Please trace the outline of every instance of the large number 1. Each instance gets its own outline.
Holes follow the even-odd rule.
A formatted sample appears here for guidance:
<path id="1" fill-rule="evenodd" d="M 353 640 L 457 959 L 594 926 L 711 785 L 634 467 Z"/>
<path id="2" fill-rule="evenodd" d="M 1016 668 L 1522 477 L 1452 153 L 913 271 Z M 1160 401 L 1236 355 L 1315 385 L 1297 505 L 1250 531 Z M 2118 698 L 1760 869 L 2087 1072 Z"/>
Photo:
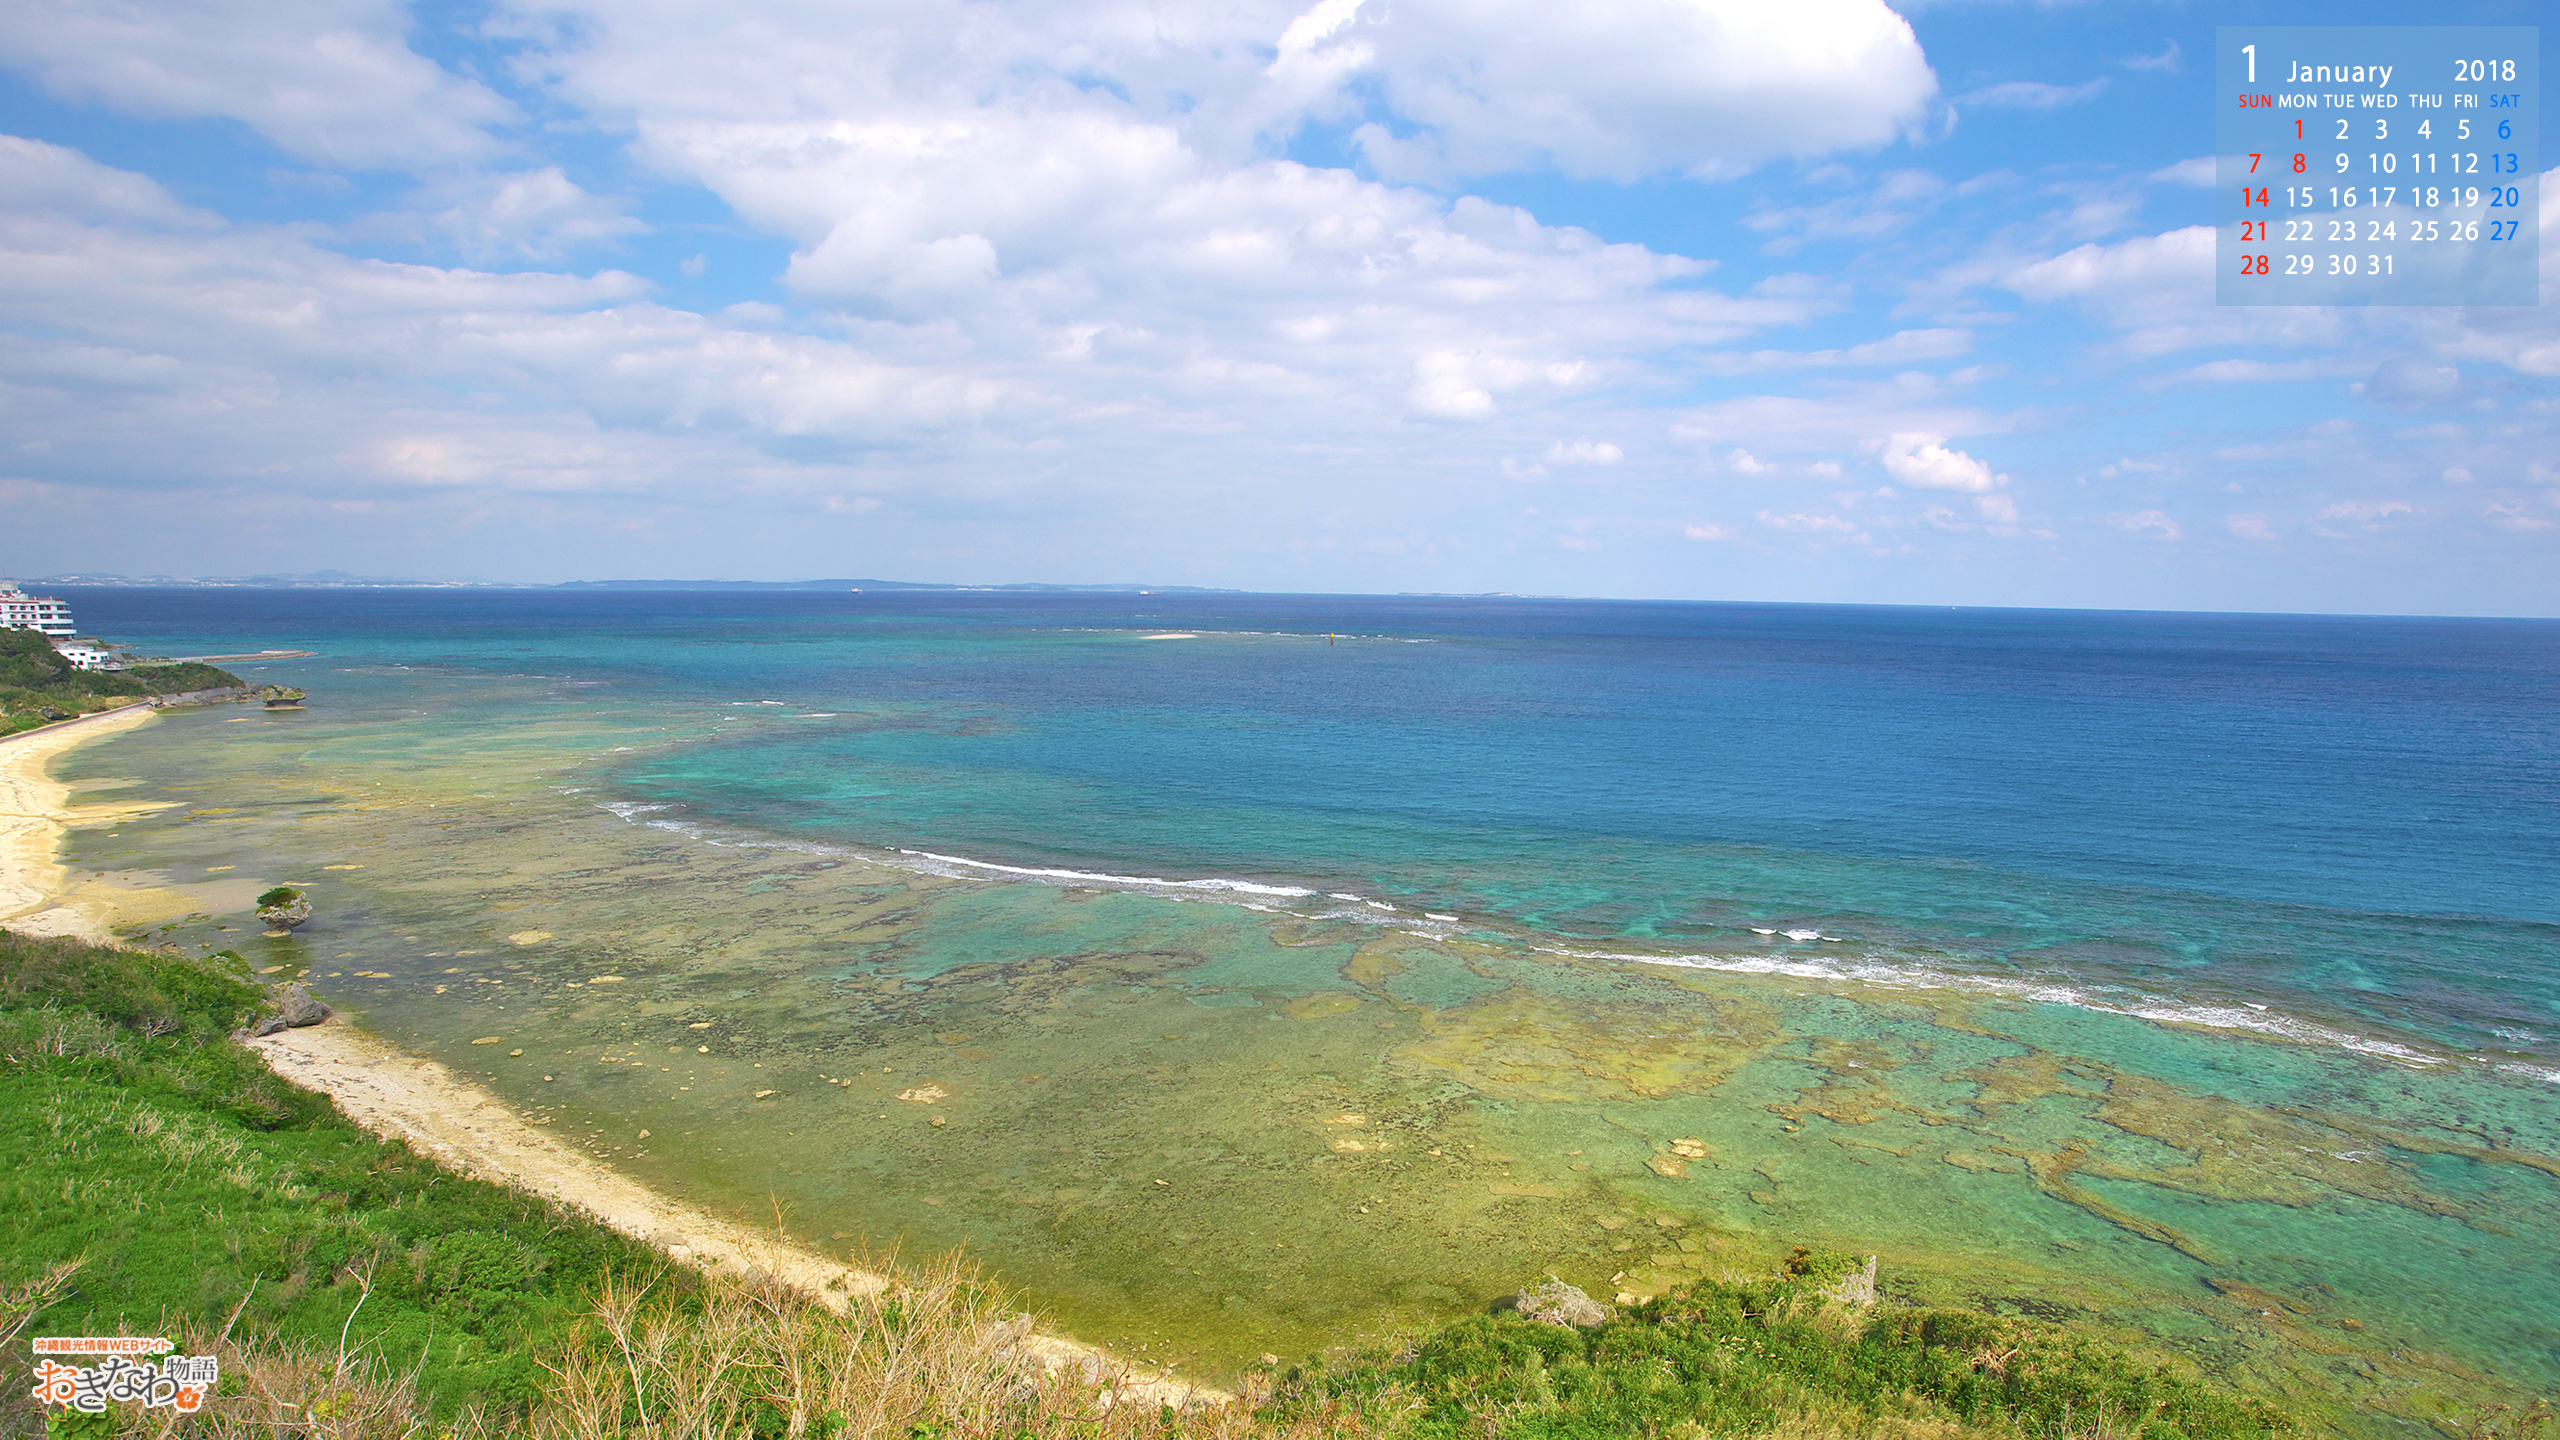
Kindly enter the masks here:
<path id="1" fill-rule="evenodd" d="M 2247 58 L 2248 71 L 2247 79 L 2250 84 L 2255 82 L 2255 44 L 2242 47 L 2242 51 Z"/>

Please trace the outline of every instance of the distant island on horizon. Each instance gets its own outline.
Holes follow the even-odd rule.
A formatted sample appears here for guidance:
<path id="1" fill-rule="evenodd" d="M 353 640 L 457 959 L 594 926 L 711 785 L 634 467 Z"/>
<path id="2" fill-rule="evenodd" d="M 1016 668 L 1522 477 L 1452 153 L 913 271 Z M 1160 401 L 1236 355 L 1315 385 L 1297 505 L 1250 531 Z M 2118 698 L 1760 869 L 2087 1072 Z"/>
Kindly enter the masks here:
<path id="1" fill-rule="evenodd" d="M 1002 592 L 1167 594 L 1244 594 L 1253 592 L 1230 588 L 1131 583 L 1067 584 L 1036 582 L 973 584 L 857 578 L 835 578 L 783 581 L 704 579 L 630 579 L 523 582 L 369 576 L 331 569 L 299 574 L 264 574 L 228 577 L 127 576 L 115 574 L 70 573 L 31 578 L 24 583 L 45 585 L 146 588 L 366 588 L 672 591 L 795 591 L 833 593 L 865 591 L 979 591 Z"/>
<path id="2" fill-rule="evenodd" d="M 710 579 L 625 579 L 525 582 L 370 576 L 331 569 L 299 574 L 266 574 L 224 577 L 130 576 L 100 573 L 64 573 L 25 579 L 28 585 L 109 588 L 348 589 L 397 589 L 644 592 L 860 593 L 864 592 L 1179 595 L 1245 595 L 1279 593 L 1240 588 L 1127 582 L 1078 584 L 1043 582 L 970 583 L 892 580 L 872 578 L 831 578 L 777 581 Z M 1398 592 L 1408 597 L 1486 599 L 1542 599 L 1594 598 L 1527 594 L 1523 592 Z"/>
<path id="3" fill-rule="evenodd" d="M 786 580 L 675 579 L 619 579 L 542 582 L 371 576 L 328 569 L 305 573 L 210 577 L 148 576 L 71 572 L 22 579 L 23 585 L 139 589 L 400 589 L 660 593 L 1004 593 L 1028 595 L 1238 596 L 1302 594 L 1386 599 L 1572 601 L 1608 603 L 1796 606 L 1892 610 L 2062 612 L 2098 614 L 2285 615 L 2339 619 L 2452 620 L 2475 619 L 2547 622 L 2556 617 L 2377 611 L 2217 611 L 2095 605 L 2016 605 L 1878 600 L 1785 600 L 1641 596 L 1605 596 L 1509 591 L 1294 591 L 1129 582 L 1084 584 L 1044 582 L 973 583 L 853 578 Z"/>

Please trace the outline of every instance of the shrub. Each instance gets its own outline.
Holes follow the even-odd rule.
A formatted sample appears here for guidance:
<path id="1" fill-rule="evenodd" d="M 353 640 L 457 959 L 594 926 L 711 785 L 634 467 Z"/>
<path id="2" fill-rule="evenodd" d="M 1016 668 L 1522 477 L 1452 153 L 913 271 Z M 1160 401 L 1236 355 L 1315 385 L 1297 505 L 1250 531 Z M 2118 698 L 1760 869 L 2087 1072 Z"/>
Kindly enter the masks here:
<path id="1" fill-rule="evenodd" d="M 529 1288 L 548 1266 L 541 1252 L 490 1232 L 465 1232 L 445 1236 L 428 1247 L 422 1266 L 421 1282 L 430 1294 L 448 1296 L 478 1292 L 519 1291 Z"/>
<path id="2" fill-rule="evenodd" d="M 2101 1419 L 2109 1434 L 2153 1440 L 2260 1440 L 2292 1433 L 2292 1422 L 2278 1412 L 2094 1340 L 2030 1322 L 1952 1310 L 1855 1310 L 1823 1299 L 1820 1290 L 1854 1267 L 1801 1248 L 1769 1280 L 1695 1283 L 1587 1332 L 1489 1314 L 1450 1325 L 1396 1355 L 1372 1355 L 1292 1375 L 1273 1405 L 1275 1416 L 1298 1416 L 1310 1404 L 1411 1407 L 1411 1435 L 1429 1440 L 1486 1434 L 1564 1440 L 1643 1435 L 1858 1434 L 1885 1422 L 1932 1422 L 1946 1436 L 2075 1435 Z"/>
<path id="3" fill-rule="evenodd" d="M 67 939 L 28 937 L 0 931 L 0 1008 L 15 1010 L 48 1005 L 66 1012 L 87 1012 L 102 1021 L 149 1036 L 179 1033 L 221 1035 L 238 1025 L 262 1001 L 261 989 L 230 969 L 239 957 L 226 951 L 202 961 L 91 945 Z"/>

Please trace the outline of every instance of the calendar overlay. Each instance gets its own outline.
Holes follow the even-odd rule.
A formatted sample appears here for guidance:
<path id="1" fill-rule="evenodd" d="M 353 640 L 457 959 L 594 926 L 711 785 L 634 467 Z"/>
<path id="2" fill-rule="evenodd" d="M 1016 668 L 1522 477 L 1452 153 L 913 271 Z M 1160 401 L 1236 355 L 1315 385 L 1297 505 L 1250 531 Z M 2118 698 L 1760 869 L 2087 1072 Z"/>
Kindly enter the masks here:
<path id="1" fill-rule="evenodd" d="M 2228 305 L 2539 305 L 2539 27 L 2232 26 L 2217 30 L 2217 303 Z"/>

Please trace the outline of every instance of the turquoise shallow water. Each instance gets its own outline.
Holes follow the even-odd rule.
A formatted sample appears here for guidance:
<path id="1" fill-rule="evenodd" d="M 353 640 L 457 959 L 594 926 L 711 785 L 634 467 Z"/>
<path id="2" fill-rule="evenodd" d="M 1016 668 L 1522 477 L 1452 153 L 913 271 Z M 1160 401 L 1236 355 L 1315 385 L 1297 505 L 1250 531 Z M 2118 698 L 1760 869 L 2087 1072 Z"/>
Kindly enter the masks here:
<path id="1" fill-rule="evenodd" d="M 663 1184 L 739 1206 L 786 1198 L 821 1235 L 971 1246 L 1083 1332 L 1212 1364 L 1453 1314 L 1534 1269 L 1637 1291 L 1805 1238 L 1882 1249 L 1909 1294 L 2036 1309 L 2132 1329 L 2269 1385 L 2395 1415 L 2556 1376 L 2554 1110 L 2560 978 L 2554 625 L 1235 597 L 735 597 L 98 591 L 75 597 L 86 627 L 171 649 L 301 645 L 323 656 L 273 668 L 319 702 L 298 718 L 182 717 L 79 755 L 79 771 L 161 789 L 190 806 L 79 843 L 92 869 L 318 881 L 324 918 L 273 955 L 401 1038 L 456 1059 Z M 175 939 L 232 944 L 213 890 Z M 512 1067 L 469 1043 L 495 1027 L 528 1053 Z"/>

